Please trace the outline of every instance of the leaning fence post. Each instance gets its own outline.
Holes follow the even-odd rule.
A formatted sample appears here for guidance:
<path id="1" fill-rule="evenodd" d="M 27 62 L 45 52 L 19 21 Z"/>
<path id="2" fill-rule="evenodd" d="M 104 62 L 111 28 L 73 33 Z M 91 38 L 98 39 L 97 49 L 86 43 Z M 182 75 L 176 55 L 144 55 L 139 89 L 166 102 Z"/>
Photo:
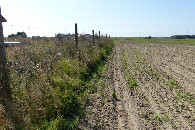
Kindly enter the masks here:
<path id="1" fill-rule="evenodd" d="M 2 22 L 6 22 L 6 21 L 2 15 L 1 14 L 1 6 L 0 8 L 0 90 L 1 94 L 0 92 L 0 97 L 5 96 L 9 98 L 11 98 L 11 92 L 9 82 L 9 78 L 7 65 L 6 52 L 4 44 L 3 28 L 2 23 Z"/>
<path id="2" fill-rule="evenodd" d="M 75 41 L 76 49 L 78 46 L 78 34 L 77 27 L 77 23 L 75 23 Z"/>

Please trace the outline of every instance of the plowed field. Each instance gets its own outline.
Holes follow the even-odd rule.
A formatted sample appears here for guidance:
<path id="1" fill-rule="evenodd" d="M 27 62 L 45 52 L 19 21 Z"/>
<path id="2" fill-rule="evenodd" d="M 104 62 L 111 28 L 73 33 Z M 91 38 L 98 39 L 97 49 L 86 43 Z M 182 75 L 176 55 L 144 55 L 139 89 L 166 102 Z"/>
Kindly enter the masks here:
<path id="1" fill-rule="evenodd" d="M 195 46 L 174 45 L 154 43 L 134 43 L 129 41 L 118 44 L 115 47 L 112 54 L 109 59 L 102 77 L 96 81 L 97 94 L 92 94 L 92 100 L 88 108 L 89 113 L 85 121 L 85 128 L 90 129 L 118 129 L 122 130 L 131 129 L 133 130 L 140 129 L 195 129 Z"/>

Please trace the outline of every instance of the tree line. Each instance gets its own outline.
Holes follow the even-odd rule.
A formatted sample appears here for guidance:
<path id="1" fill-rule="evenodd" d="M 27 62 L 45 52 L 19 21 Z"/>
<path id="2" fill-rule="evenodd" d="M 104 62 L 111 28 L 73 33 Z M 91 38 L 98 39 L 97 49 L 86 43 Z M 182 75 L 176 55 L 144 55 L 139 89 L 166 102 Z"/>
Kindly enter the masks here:
<path id="1" fill-rule="evenodd" d="M 17 32 L 17 34 L 14 34 L 8 35 L 8 38 L 13 38 L 18 37 L 27 38 L 27 34 L 24 32 Z"/>
<path id="2" fill-rule="evenodd" d="M 171 36 L 171 38 L 176 39 L 188 39 L 186 38 L 191 39 L 195 39 L 195 35 L 173 35 L 175 36 Z"/>

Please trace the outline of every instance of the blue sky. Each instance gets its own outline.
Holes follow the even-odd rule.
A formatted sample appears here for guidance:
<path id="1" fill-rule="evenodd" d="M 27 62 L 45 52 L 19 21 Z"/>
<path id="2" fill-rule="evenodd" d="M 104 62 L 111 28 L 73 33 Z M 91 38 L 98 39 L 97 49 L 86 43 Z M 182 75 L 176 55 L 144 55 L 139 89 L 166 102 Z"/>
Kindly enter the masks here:
<path id="1" fill-rule="evenodd" d="M 104 34 L 108 34 L 115 37 L 127 37 L 150 36 L 169 36 L 177 34 L 188 34 L 195 34 L 195 0 L 1 0 L 0 3 L 2 10 L 2 15 L 7 19 L 8 23 L 3 23 L 4 29 L 4 35 L 6 36 L 12 33 L 15 33 L 19 31 L 25 31 L 29 36 L 36 35 L 54 36 L 56 32 L 57 33 L 74 33 L 74 24 L 78 22 L 78 33 L 91 33 L 91 30 L 95 30 L 95 32 L 101 31 Z"/>

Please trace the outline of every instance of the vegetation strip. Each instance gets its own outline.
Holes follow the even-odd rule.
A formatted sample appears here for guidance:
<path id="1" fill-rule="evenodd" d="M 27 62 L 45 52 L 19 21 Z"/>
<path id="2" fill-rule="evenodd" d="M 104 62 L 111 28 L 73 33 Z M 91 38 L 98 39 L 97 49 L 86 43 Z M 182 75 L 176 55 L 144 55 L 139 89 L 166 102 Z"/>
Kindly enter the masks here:
<path id="1" fill-rule="evenodd" d="M 101 40 L 95 39 L 98 44 L 93 47 L 91 39 L 86 37 L 82 37 L 77 49 L 75 48 L 73 39 L 63 39 L 56 42 L 51 38 L 40 38 L 30 39 L 33 44 L 31 45 L 23 45 L 12 48 L 7 48 L 7 54 L 10 67 L 9 68 L 11 80 L 12 98 L 19 111 L 20 115 L 19 119 L 23 119 L 26 124 L 18 125 L 17 124 L 10 126 L 8 120 L 2 119 L 1 128 L 11 128 L 21 129 L 25 128 L 36 129 L 77 129 L 80 121 L 83 117 L 85 113 L 85 108 L 88 98 L 88 92 L 91 88 L 88 84 L 93 74 L 98 71 L 98 66 L 105 60 L 111 51 L 113 46 L 113 42 L 111 39 L 101 38 Z M 22 42 L 29 39 L 22 39 L 17 39 Z"/>

